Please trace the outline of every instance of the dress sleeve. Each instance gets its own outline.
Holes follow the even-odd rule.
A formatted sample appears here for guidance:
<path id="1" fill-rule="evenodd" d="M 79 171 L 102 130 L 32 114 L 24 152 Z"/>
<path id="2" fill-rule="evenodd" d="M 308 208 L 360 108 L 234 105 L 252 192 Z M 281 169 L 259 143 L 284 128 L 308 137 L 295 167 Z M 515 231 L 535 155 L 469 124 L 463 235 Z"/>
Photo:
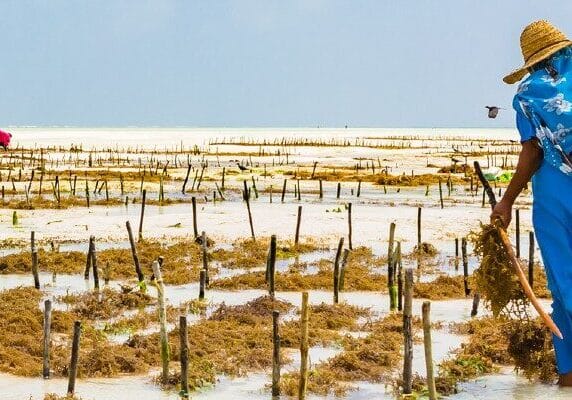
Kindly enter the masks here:
<path id="1" fill-rule="evenodd" d="M 516 118 L 516 125 L 520 135 L 521 139 L 521 143 L 528 141 L 536 137 L 535 129 L 533 125 L 529 119 L 521 112 L 517 111 Z"/>
<path id="2" fill-rule="evenodd" d="M 521 139 L 521 143 L 528 141 L 536 137 L 536 130 L 533 123 L 530 119 L 525 113 L 522 107 L 520 98 L 517 93 L 513 100 L 513 107 L 516 112 L 516 126 L 519 132 Z"/>

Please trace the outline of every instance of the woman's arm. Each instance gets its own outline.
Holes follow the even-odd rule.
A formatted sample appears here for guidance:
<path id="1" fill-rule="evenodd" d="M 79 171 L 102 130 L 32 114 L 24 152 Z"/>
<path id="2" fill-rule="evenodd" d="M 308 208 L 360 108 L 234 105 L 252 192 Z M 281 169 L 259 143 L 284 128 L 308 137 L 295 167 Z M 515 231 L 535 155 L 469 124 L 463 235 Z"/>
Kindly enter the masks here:
<path id="1" fill-rule="evenodd" d="M 512 178 L 503 197 L 494 209 L 491 215 L 491 220 L 495 218 L 500 217 L 506 229 L 510 223 L 512 215 L 512 207 L 517 197 L 525 187 L 542 162 L 543 154 L 542 150 L 538 143 L 537 139 L 533 139 L 523 143 L 515 173 Z"/>

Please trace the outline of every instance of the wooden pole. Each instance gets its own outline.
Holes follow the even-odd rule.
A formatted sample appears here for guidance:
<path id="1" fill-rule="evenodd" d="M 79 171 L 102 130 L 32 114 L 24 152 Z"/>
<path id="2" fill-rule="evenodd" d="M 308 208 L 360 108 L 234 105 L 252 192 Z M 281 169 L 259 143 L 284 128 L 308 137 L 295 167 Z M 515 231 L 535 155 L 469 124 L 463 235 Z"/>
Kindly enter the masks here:
<path id="1" fill-rule="evenodd" d="M 445 208 L 444 207 L 443 199 L 442 184 L 441 178 L 439 178 L 438 183 L 439 187 L 440 205 L 441 209 Z"/>
<path id="2" fill-rule="evenodd" d="M 301 332 L 300 351 L 301 355 L 300 368 L 300 378 L 298 392 L 299 400 L 305 400 L 306 396 L 308 372 L 308 352 L 309 348 L 308 337 L 308 324 L 309 320 L 308 313 L 308 292 L 302 292 L 301 319 Z"/>
<path id="3" fill-rule="evenodd" d="M 280 396 L 280 344 L 279 321 L 279 311 L 274 310 L 272 314 L 273 326 L 273 349 L 272 366 L 273 364 L 272 373 L 272 394 L 273 398 Z"/>
<path id="4" fill-rule="evenodd" d="M 351 251 L 353 249 L 352 244 L 352 202 L 348 203 L 348 246 Z"/>
<path id="5" fill-rule="evenodd" d="M 334 304 L 338 304 L 339 300 L 339 279 L 340 271 L 339 266 L 343 248 L 344 242 L 343 236 L 339 241 L 334 263 L 333 280 L 333 289 L 334 295 L 333 300 Z"/>
<path id="6" fill-rule="evenodd" d="M 145 291 L 143 286 L 144 282 L 144 275 L 141 269 L 139 260 L 135 241 L 133 235 L 131 226 L 130 221 L 126 221 L 126 226 L 128 233 L 132 256 L 137 276 L 141 291 Z"/>
<path id="7" fill-rule="evenodd" d="M 248 195 L 246 195 L 245 199 L 247 207 L 248 216 L 251 233 L 251 236 L 254 242 L 256 240 L 254 230 L 252 217 Z"/>
<path id="8" fill-rule="evenodd" d="M 283 184 L 281 199 L 282 204 L 284 201 L 286 190 L 287 181 L 285 178 Z"/>
<path id="9" fill-rule="evenodd" d="M 146 189 L 144 189 L 142 193 L 142 197 L 141 210 L 139 227 L 138 234 L 139 241 L 143 240 L 143 233 L 142 235 L 143 229 L 143 224 L 145 208 L 146 196 Z"/>
<path id="10" fill-rule="evenodd" d="M 417 214 L 417 243 L 419 247 L 418 247 L 420 250 L 421 240 L 421 230 L 422 225 L 421 221 L 422 209 L 421 207 L 418 207 Z"/>
<path id="11" fill-rule="evenodd" d="M 51 318 L 52 304 L 51 300 L 48 299 L 44 301 L 43 343 L 43 379 L 50 379 L 50 347 L 51 325 Z"/>
<path id="12" fill-rule="evenodd" d="M 152 268 L 157 289 L 158 306 L 160 329 L 160 352 L 162 363 L 162 371 L 161 380 L 164 384 L 168 382 L 169 376 L 169 364 L 170 354 L 168 341 L 167 326 L 166 308 L 164 294 L 164 286 L 160 266 L 158 261 L 154 261 L 152 264 Z"/>
<path id="13" fill-rule="evenodd" d="M 298 208 L 297 221 L 295 235 L 295 246 L 298 246 L 299 242 L 299 236 L 301 221 L 302 211 L 302 207 L 301 204 Z"/>
<path id="14" fill-rule="evenodd" d="M 337 187 L 337 191 L 336 198 L 338 199 L 340 198 L 341 190 L 341 184 L 342 183 L 338 182 Z"/>
<path id="15" fill-rule="evenodd" d="M 430 314 L 430 304 L 429 300 L 422 303 L 422 315 L 424 339 L 424 345 L 427 380 L 428 394 L 430 400 L 437 400 L 437 393 L 435 384 L 433 360 L 432 349 L 431 327 Z"/>
<path id="16" fill-rule="evenodd" d="M 397 242 L 397 258 L 396 267 L 398 268 L 397 279 L 397 308 L 400 313 L 403 309 L 403 272 L 402 263 L 401 246 L 401 242 Z"/>
<path id="17" fill-rule="evenodd" d="M 40 284 L 38 266 L 38 254 L 37 249 L 34 242 L 32 249 L 32 255 L 31 253 L 32 262 L 32 271 L 34 282 L 34 286 L 36 289 L 40 289 Z M 32 240 L 34 240 L 33 237 Z"/>
<path id="18" fill-rule="evenodd" d="M 203 269 L 201 269 L 200 272 L 200 279 L 199 296 L 199 300 L 203 300 L 205 296 L 206 276 L 206 271 Z"/>
<path id="19" fill-rule="evenodd" d="M 90 239 L 90 243 L 92 247 L 91 255 L 92 259 L 91 261 L 93 273 L 94 283 L 94 289 L 97 290 L 99 289 L 99 279 L 98 272 L 97 257 L 95 245 L 95 237 L 91 235 Z"/>
<path id="20" fill-rule="evenodd" d="M 72 344 L 71 357 L 69 371 L 69 376 L 67 393 L 70 395 L 73 395 L 75 391 L 75 384 L 77 373 L 77 368 L 79 356 L 80 339 L 81 331 L 81 321 L 74 321 L 74 328 Z"/>
<path id="21" fill-rule="evenodd" d="M 473 298 L 472 308 L 471 313 L 471 317 L 475 317 L 478 313 L 478 309 L 480 301 L 480 294 L 477 292 L 475 292 Z"/>
<path id="22" fill-rule="evenodd" d="M 461 241 L 462 259 L 463 264 L 464 284 L 464 288 L 465 296 L 469 296 L 470 292 L 470 290 L 468 284 L 468 279 L 469 275 L 468 270 L 468 263 L 467 244 L 467 240 L 464 236 Z"/>
<path id="23" fill-rule="evenodd" d="M 535 241 L 534 232 L 530 230 L 529 235 L 529 247 L 528 268 L 528 278 L 529 284 L 532 288 L 533 287 L 534 281 L 534 259 L 535 245 Z"/>
<path id="24" fill-rule="evenodd" d="M 192 205 L 193 226 L 194 237 L 196 238 L 198 237 L 197 218 L 197 213 L 196 198 L 194 195 L 191 199 Z"/>
<path id="25" fill-rule="evenodd" d="M 408 267 L 405 271 L 404 300 L 403 321 L 404 347 L 403 381 L 403 393 L 408 395 L 412 393 L 412 372 L 413 350 L 412 314 L 413 279 L 413 270 Z"/>
<path id="26" fill-rule="evenodd" d="M 321 178 L 319 181 L 319 198 L 322 199 L 323 197 L 323 186 Z"/>
<path id="27" fill-rule="evenodd" d="M 271 235 L 270 247 L 268 265 L 268 284 L 269 294 L 273 299 L 275 295 L 275 272 L 276 250 L 277 242 L 276 235 Z"/>
<path id="28" fill-rule="evenodd" d="M 187 323 L 187 319 L 186 315 L 181 315 L 179 318 L 179 327 L 180 349 L 181 378 L 181 387 L 180 396 L 185 399 L 189 398 L 188 370 L 188 363 L 189 351 Z"/>
<path id="29" fill-rule="evenodd" d="M 92 237 L 94 236 L 90 236 L 89 240 L 88 251 L 86 262 L 86 266 L 84 272 L 84 278 L 85 280 L 89 280 L 90 270 L 91 270 L 92 256 L 92 252 L 94 247 L 92 243 Z"/>
<path id="30" fill-rule="evenodd" d="M 520 211 L 517 207 L 517 209 L 515 209 L 515 228 L 516 232 L 515 233 L 515 237 L 516 257 L 520 259 Z"/>
<path id="31" fill-rule="evenodd" d="M 201 239 L 202 259 L 203 269 L 205 272 L 205 285 L 208 287 L 210 281 L 209 277 L 208 268 L 208 246 L 207 237 L 205 231 L 203 231 L 201 236 L 202 240 Z"/>
<path id="32" fill-rule="evenodd" d="M 390 303 L 390 311 L 395 311 L 397 308 L 397 288 L 395 285 L 394 276 L 395 278 L 395 257 L 396 255 L 394 251 L 394 239 L 396 224 L 392 222 L 390 225 L 390 229 L 388 247 L 388 288 Z"/>
<path id="33" fill-rule="evenodd" d="M 345 272 L 350 251 L 349 249 L 344 249 L 340 270 L 339 277 L 339 281 L 338 288 L 339 286 L 339 291 L 343 291 L 344 290 L 345 280 Z"/>

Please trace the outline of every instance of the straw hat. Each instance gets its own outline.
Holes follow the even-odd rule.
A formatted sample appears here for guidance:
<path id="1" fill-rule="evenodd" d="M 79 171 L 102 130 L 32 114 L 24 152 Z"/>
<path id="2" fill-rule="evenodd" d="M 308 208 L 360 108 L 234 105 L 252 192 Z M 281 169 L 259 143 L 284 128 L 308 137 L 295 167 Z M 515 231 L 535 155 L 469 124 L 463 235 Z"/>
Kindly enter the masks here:
<path id="1" fill-rule="evenodd" d="M 508 84 L 513 84 L 521 80 L 528 72 L 528 68 L 548 58 L 555 53 L 565 47 L 572 45 L 572 42 L 561 31 L 545 20 L 539 20 L 532 23 L 525 27 L 520 37 L 520 45 L 524 60 L 524 65 L 504 77 L 503 81 Z"/>

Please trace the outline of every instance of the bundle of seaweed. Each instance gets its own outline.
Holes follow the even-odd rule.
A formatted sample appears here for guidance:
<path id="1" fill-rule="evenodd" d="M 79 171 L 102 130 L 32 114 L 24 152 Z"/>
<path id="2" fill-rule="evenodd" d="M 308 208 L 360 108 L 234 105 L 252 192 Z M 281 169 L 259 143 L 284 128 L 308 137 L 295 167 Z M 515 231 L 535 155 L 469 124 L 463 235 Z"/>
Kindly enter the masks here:
<path id="1" fill-rule="evenodd" d="M 151 297 L 144 293 L 138 291 L 134 291 L 127 293 L 116 291 L 105 287 L 102 291 L 86 292 L 79 294 L 67 294 L 58 299 L 67 304 L 72 305 L 72 311 L 77 315 L 90 320 L 107 319 L 118 316 L 125 310 L 138 308 L 141 309 L 151 303 Z"/>
<path id="2" fill-rule="evenodd" d="M 474 251 L 481 259 L 480 266 L 474 272 L 472 281 L 474 288 L 482 297 L 495 316 L 504 315 L 521 319 L 528 319 L 527 307 L 528 301 L 515 274 L 508 254 L 501 241 L 497 228 L 491 224 L 481 224 L 480 232 L 471 232 L 469 237 L 474 247 Z"/>

